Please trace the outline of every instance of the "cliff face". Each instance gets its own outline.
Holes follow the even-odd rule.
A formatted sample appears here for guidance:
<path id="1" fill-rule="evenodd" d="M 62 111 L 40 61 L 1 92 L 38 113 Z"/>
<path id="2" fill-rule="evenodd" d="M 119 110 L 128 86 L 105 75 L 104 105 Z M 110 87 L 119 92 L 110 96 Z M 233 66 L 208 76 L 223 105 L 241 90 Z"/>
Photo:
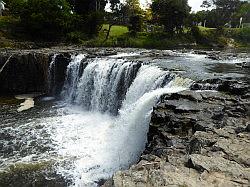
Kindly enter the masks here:
<path id="1" fill-rule="evenodd" d="M 35 92 L 44 93 L 49 93 L 48 86 L 48 80 L 49 76 L 48 73 L 49 65 L 51 61 L 53 54 L 36 52 L 29 51 L 28 53 L 24 52 L 20 53 L 16 52 L 12 53 L 2 53 L 0 56 L 0 70 L 1 68 L 0 77 L 0 94 L 19 94 Z M 58 55 L 55 61 L 55 68 L 53 71 L 56 76 L 54 82 L 56 86 L 55 93 L 59 93 L 64 81 L 66 68 L 69 62 L 70 57 L 66 54 Z"/>
<path id="2" fill-rule="evenodd" d="M 11 54 L 13 55 L 7 54 L 0 56 L 0 67 L 4 67 L 3 66 L 9 58 L 9 60 L 5 66 L 0 74 L 0 92 L 6 94 L 28 93 L 29 92 L 45 92 L 47 87 L 47 79 L 48 75 L 47 71 L 49 62 L 49 54 L 33 53 L 28 53 L 18 54 Z"/>

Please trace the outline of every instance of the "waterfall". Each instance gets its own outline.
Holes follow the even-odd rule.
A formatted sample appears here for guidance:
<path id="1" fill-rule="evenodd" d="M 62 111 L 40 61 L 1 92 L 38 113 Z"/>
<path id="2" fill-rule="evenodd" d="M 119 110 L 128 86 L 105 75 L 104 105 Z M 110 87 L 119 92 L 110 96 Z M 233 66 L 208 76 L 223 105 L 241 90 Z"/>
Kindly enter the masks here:
<path id="1" fill-rule="evenodd" d="M 134 62 L 123 59 L 112 58 L 104 57 L 106 58 L 85 59 L 85 55 L 75 55 L 72 59 L 67 68 L 66 80 L 63 88 L 62 95 L 68 106 L 63 113 L 67 114 L 58 119 L 53 122 L 48 122 L 54 124 L 51 128 L 51 136 L 56 146 L 57 152 L 66 164 L 58 166 L 58 173 L 66 177 L 71 179 L 74 186 L 96 186 L 96 181 L 109 178 L 118 170 L 127 168 L 132 164 L 138 161 L 147 141 L 147 135 L 152 109 L 162 94 L 178 92 L 189 88 L 192 82 L 190 79 L 184 79 L 165 71 L 154 65 L 146 64 L 139 62 Z M 69 157 L 73 160 L 68 161 Z"/>
<path id="2" fill-rule="evenodd" d="M 108 112 L 116 115 L 125 97 L 127 89 L 128 89 L 136 76 L 138 71 L 141 66 L 141 63 L 130 62 L 120 59 L 99 59 L 99 58 L 82 62 L 80 59 L 84 58 L 82 55 L 78 55 L 74 58 L 73 58 L 67 69 L 67 76 L 63 92 L 62 91 L 63 97 L 69 99 L 73 103 L 82 106 L 86 110 L 96 111 L 103 112 Z"/>
<path id="3" fill-rule="evenodd" d="M 55 78 L 56 75 L 55 70 L 56 69 L 55 64 L 56 58 L 58 54 L 54 54 L 52 57 L 51 61 L 49 65 L 48 74 L 48 92 L 53 95 L 55 92 L 55 83 L 56 85 Z"/>
<path id="4" fill-rule="evenodd" d="M 83 61 L 85 59 L 85 55 L 84 54 L 80 54 L 78 55 L 73 55 L 71 61 L 67 67 L 66 78 L 64 85 L 63 90 L 61 94 L 64 98 L 71 102 L 73 101 L 75 97 L 75 93 L 79 79 L 81 76 L 85 65 L 86 67 L 87 63 L 84 64 Z"/>

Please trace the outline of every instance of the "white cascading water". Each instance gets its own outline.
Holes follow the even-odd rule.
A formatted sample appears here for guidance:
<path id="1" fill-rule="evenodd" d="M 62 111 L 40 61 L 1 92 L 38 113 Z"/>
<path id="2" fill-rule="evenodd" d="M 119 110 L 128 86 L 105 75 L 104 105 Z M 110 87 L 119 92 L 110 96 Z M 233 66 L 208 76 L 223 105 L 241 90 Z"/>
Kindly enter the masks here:
<path id="1" fill-rule="evenodd" d="M 82 61 L 85 57 L 84 53 L 79 55 L 73 55 L 70 63 L 68 66 L 66 74 L 66 79 L 64 84 L 64 88 L 62 92 L 62 94 L 67 101 L 70 102 L 74 97 L 75 90 L 76 90 L 79 79 L 80 78 Z"/>
<path id="2" fill-rule="evenodd" d="M 56 68 L 55 64 L 56 58 L 58 54 L 54 54 L 52 57 L 49 67 L 48 76 L 48 81 L 49 79 L 48 84 L 48 89 L 50 93 L 54 93 L 55 92 L 54 88 L 55 82 L 55 72 L 54 72 Z"/>
<path id="3" fill-rule="evenodd" d="M 162 94 L 178 92 L 187 89 L 191 85 L 191 80 L 178 77 L 170 74 L 153 65 L 144 65 L 140 63 L 126 61 L 122 59 L 108 58 L 98 58 L 90 60 L 82 61 L 85 57 L 84 55 L 78 55 L 73 57 L 71 62 L 68 67 L 67 76 L 62 94 L 68 103 L 68 107 L 61 109 L 62 116 L 52 122 L 50 133 L 61 164 L 57 165 L 57 172 L 72 181 L 72 186 L 82 187 L 83 186 L 96 186 L 99 180 L 109 178 L 118 170 L 127 168 L 138 160 L 145 147 L 152 108 Z"/>

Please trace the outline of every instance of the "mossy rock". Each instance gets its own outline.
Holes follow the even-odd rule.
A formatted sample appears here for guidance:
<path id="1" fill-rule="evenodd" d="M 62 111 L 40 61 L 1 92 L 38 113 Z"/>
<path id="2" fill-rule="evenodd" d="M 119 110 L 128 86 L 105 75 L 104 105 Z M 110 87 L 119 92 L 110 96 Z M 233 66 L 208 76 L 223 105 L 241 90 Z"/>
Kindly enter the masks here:
<path id="1" fill-rule="evenodd" d="M 0 187 L 61 187 L 68 186 L 67 184 L 68 182 L 61 176 L 57 174 L 56 173 L 53 169 L 53 163 L 51 162 L 41 162 L 37 163 L 20 163 L 12 165 L 4 171 L 0 171 Z"/>
<path id="2" fill-rule="evenodd" d="M 0 105 L 18 105 L 24 101 L 16 99 L 13 95 L 13 97 L 0 97 Z"/>

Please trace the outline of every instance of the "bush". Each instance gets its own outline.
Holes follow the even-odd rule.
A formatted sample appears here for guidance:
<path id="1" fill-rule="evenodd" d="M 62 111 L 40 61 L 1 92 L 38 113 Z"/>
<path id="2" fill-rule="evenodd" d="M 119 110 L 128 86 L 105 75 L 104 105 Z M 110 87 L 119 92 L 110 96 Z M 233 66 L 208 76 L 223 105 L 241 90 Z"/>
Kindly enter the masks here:
<path id="1" fill-rule="evenodd" d="M 99 11 L 95 12 L 93 12 L 88 15 L 85 20 L 85 25 L 84 23 L 85 27 L 84 32 L 90 36 L 96 36 L 99 32 L 101 30 L 101 26 L 104 21 L 104 16 L 103 12 Z"/>
<path id="2" fill-rule="evenodd" d="M 197 42 L 204 42 L 205 39 L 204 38 L 201 31 L 200 31 L 199 27 L 195 26 L 192 26 L 191 29 L 191 34 Z"/>
<path id="3" fill-rule="evenodd" d="M 129 27 L 129 31 L 130 31 L 135 34 L 138 32 L 142 31 L 143 24 L 143 20 L 141 16 L 139 15 L 134 15 L 136 16 L 131 16 L 129 22 L 130 23 Z"/>
<path id="4" fill-rule="evenodd" d="M 245 28 L 241 29 L 237 29 L 234 33 L 233 31 L 232 37 L 244 43 L 248 43 L 249 45 L 250 41 L 250 28 Z"/>
<path id="5" fill-rule="evenodd" d="M 36 39 L 38 38 L 44 40 L 54 41 L 62 37 L 65 32 L 70 29 L 72 19 L 71 21 L 70 7 L 66 0 L 28 0 L 25 4 L 20 14 L 21 25 L 24 29 L 31 39 Z"/>
<path id="6" fill-rule="evenodd" d="M 86 39 L 87 37 L 83 32 L 77 31 L 72 31 L 74 32 L 67 33 L 66 37 L 66 41 L 71 43 L 75 43 L 79 44 L 83 42 L 82 41 Z"/>

